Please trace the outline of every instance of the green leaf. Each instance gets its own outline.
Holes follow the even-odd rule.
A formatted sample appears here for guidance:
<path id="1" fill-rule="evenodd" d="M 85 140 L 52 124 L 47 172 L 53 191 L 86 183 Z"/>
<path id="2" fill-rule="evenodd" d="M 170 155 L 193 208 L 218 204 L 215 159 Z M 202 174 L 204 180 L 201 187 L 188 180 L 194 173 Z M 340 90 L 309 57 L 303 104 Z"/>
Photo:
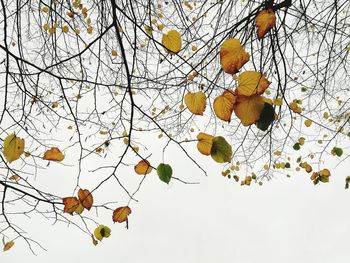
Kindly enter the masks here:
<path id="1" fill-rule="evenodd" d="M 328 183 L 329 181 L 329 177 L 327 176 L 320 176 L 319 180 L 324 183 Z"/>
<path id="2" fill-rule="evenodd" d="M 296 150 L 300 150 L 300 144 L 299 143 L 295 143 L 293 146 L 293 149 Z"/>
<path id="3" fill-rule="evenodd" d="M 291 166 L 289 162 L 285 163 L 285 168 L 290 168 Z"/>
<path id="4" fill-rule="evenodd" d="M 333 153 L 339 157 L 341 157 L 343 153 L 343 152 L 342 148 L 335 147 L 332 149 L 332 153 Z"/>
<path id="5" fill-rule="evenodd" d="M 275 112 L 273 106 L 270 104 L 265 102 L 264 107 L 260 115 L 260 117 L 258 121 L 256 123 L 257 128 L 263 131 L 266 131 L 270 125 L 274 120 Z"/>
<path id="6" fill-rule="evenodd" d="M 220 136 L 215 136 L 217 137 L 214 137 L 211 150 L 211 156 L 213 159 L 215 161 L 219 163 L 231 162 L 232 154 L 233 154 L 231 145 L 226 141 L 224 137 Z"/>
<path id="7" fill-rule="evenodd" d="M 158 165 L 157 169 L 157 173 L 161 181 L 165 182 L 165 183 L 169 184 L 170 181 L 172 176 L 172 170 L 171 166 L 167 164 L 162 163 Z"/>

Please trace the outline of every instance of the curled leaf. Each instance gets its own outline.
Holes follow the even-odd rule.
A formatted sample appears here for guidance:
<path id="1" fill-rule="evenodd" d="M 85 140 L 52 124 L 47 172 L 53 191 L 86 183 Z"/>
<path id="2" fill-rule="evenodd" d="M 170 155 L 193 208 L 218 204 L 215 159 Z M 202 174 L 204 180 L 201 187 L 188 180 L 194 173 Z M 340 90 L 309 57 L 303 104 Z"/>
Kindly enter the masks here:
<path id="1" fill-rule="evenodd" d="M 266 75 L 256 71 L 245 71 L 239 75 L 237 79 L 238 83 L 237 91 L 238 95 L 250 96 L 262 94 L 268 87 L 270 83 L 266 78 Z"/>
<path id="2" fill-rule="evenodd" d="M 93 197 L 89 190 L 85 189 L 80 189 L 78 192 L 78 194 L 79 200 L 82 205 L 85 209 L 90 210 L 93 204 Z"/>
<path id="3" fill-rule="evenodd" d="M 140 175 L 144 175 L 149 174 L 152 170 L 153 169 L 150 164 L 147 160 L 142 160 L 136 165 L 135 165 L 134 169 L 136 173 Z"/>
<path id="4" fill-rule="evenodd" d="M 182 45 L 182 41 L 181 36 L 179 32 L 175 30 L 172 30 L 167 33 L 168 34 L 163 34 L 162 41 L 162 45 L 163 45 L 165 50 L 167 53 L 174 54 L 178 53 L 181 49 Z"/>
<path id="5" fill-rule="evenodd" d="M 4 140 L 4 145 L 3 152 L 6 159 L 9 163 L 18 159 L 19 159 L 20 155 L 24 152 L 24 143 L 25 145 L 24 139 L 22 139 L 16 136 L 14 132 L 13 134 L 8 135 Z"/>
<path id="6" fill-rule="evenodd" d="M 231 120 L 231 116 L 234 109 L 234 105 L 236 101 L 236 97 L 233 93 L 233 92 L 229 90 L 225 90 L 222 95 L 215 98 L 214 101 L 213 105 L 214 111 L 217 117 L 222 120 L 225 121 L 229 121 Z"/>
<path id="7" fill-rule="evenodd" d="M 229 74 L 234 74 L 238 72 L 243 66 L 243 65 L 249 61 L 249 54 L 245 51 L 241 45 L 239 40 L 234 38 L 232 38 L 224 41 L 220 48 L 220 61 L 223 71 Z"/>
<path id="8" fill-rule="evenodd" d="M 191 112 L 196 115 L 203 115 L 204 112 L 206 107 L 206 97 L 204 93 L 205 92 L 199 91 L 195 93 L 192 93 L 190 92 L 186 94 L 184 99 L 186 105 L 190 111 Z"/>
<path id="9" fill-rule="evenodd" d="M 57 161 L 62 161 L 64 158 L 65 157 L 63 153 L 56 147 L 52 147 L 51 149 L 46 151 L 44 154 L 43 158 L 44 160 Z"/>
<path id="10" fill-rule="evenodd" d="M 198 151 L 204 155 L 210 155 L 213 141 L 214 136 L 204 133 L 200 132 L 197 136 L 198 141 L 197 146 Z"/>
<path id="11" fill-rule="evenodd" d="M 259 12 L 256 18 L 257 33 L 258 39 L 262 39 L 270 29 L 274 27 L 276 23 L 276 19 L 275 12 L 271 9 L 267 9 L 269 10 L 263 10 Z"/>
<path id="12" fill-rule="evenodd" d="M 131 213 L 131 209 L 127 206 L 123 206 L 125 207 L 120 207 L 115 210 L 114 209 L 113 216 L 113 221 L 116 222 L 120 223 L 124 222 L 128 220 L 128 217 Z"/>

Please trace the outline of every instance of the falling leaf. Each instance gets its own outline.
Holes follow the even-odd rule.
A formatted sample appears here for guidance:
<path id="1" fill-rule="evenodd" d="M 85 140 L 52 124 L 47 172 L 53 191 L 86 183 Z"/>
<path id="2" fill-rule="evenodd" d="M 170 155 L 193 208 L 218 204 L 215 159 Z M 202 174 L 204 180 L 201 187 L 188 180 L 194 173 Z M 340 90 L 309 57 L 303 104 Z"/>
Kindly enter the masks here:
<path id="1" fill-rule="evenodd" d="M 203 115 L 204 112 L 206 107 L 206 97 L 204 93 L 205 92 L 199 91 L 195 93 L 192 93 L 190 92 L 186 94 L 184 100 L 186 105 L 190 111 L 191 112 L 196 115 Z"/>
<path id="2" fill-rule="evenodd" d="M 8 135 L 4 140 L 4 144 L 3 151 L 5 157 L 9 163 L 18 159 L 19 159 L 20 155 L 24 152 L 24 148 L 25 144 L 24 139 L 17 137 L 14 132 L 13 134 Z"/>
<path id="3" fill-rule="evenodd" d="M 172 30 L 167 33 L 168 34 L 163 34 L 162 40 L 162 44 L 164 47 L 165 51 L 171 54 L 175 54 L 179 52 L 181 49 L 182 45 L 182 41 L 181 36 L 179 32 L 175 30 Z"/>
<path id="4" fill-rule="evenodd" d="M 100 241 L 104 238 L 108 238 L 109 237 L 111 233 L 111 229 L 109 227 L 102 225 L 98 225 L 100 226 L 96 228 L 94 232 L 94 236 Z"/>
<path id="5" fill-rule="evenodd" d="M 275 113 L 273 106 L 270 104 L 265 102 L 264 107 L 260 115 L 259 119 L 256 123 L 257 128 L 263 131 L 266 131 L 272 122 L 274 121 Z"/>
<path id="6" fill-rule="evenodd" d="M 14 241 L 10 241 L 6 243 L 5 242 L 3 249 L 4 252 L 9 250 L 13 247 L 14 243 Z"/>
<path id="7" fill-rule="evenodd" d="M 46 151 L 43 157 L 44 160 L 57 161 L 62 161 L 64 158 L 65 157 L 63 153 L 56 147 L 52 147 L 51 149 Z"/>
<path id="8" fill-rule="evenodd" d="M 221 163 L 230 162 L 232 158 L 232 154 L 233 154 L 231 145 L 226 141 L 224 137 L 220 136 L 217 136 L 213 138 L 211 150 L 211 156 L 216 162 Z"/>
<path id="9" fill-rule="evenodd" d="M 115 210 L 114 210 L 113 214 L 113 218 L 112 216 L 114 222 L 122 223 L 123 222 L 128 221 L 128 217 L 131 213 L 131 209 L 127 206 L 123 206 L 125 207 L 120 207 Z"/>
<path id="10" fill-rule="evenodd" d="M 214 111 L 217 117 L 222 120 L 225 121 L 229 121 L 231 120 L 231 116 L 234 109 L 234 105 L 236 101 L 236 97 L 233 93 L 233 92 L 229 90 L 225 90 L 222 95 L 215 98 L 214 101 L 213 105 Z"/>
<path id="11" fill-rule="evenodd" d="M 240 119 L 243 125 L 246 126 L 253 124 L 257 121 L 258 121 L 262 112 L 264 108 L 265 104 L 263 97 L 259 95 L 255 95 L 250 97 L 240 96 L 238 101 L 236 102 L 234 111 L 235 111 L 236 116 Z"/>
<path id="12" fill-rule="evenodd" d="M 241 45 L 239 40 L 234 38 L 232 38 L 224 41 L 220 48 L 220 61 L 223 71 L 229 74 L 234 74 L 238 72 L 243 66 L 243 65 L 249 61 L 249 54 L 245 51 Z"/>
<path id="13" fill-rule="evenodd" d="M 73 211 L 74 213 L 76 209 L 79 209 L 79 205 L 80 203 L 78 199 L 79 198 L 73 197 L 66 197 L 61 200 L 63 200 L 64 208 L 64 212 L 66 213 L 73 214 Z"/>
<path id="14" fill-rule="evenodd" d="M 142 160 L 136 165 L 135 165 L 134 169 L 136 173 L 140 175 L 144 175 L 149 174 L 152 170 L 153 169 L 150 164 L 147 160 Z"/>
<path id="15" fill-rule="evenodd" d="M 270 29 L 274 27 L 276 23 L 276 17 L 274 11 L 271 9 L 267 9 L 269 10 L 263 10 L 259 12 L 256 18 L 257 33 L 258 39 L 262 39 Z"/>
<path id="16" fill-rule="evenodd" d="M 270 83 L 266 78 L 265 74 L 255 71 L 245 71 L 238 76 L 237 81 L 238 82 L 237 93 L 239 95 L 250 96 L 262 94 L 268 87 Z"/>
<path id="17" fill-rule="evenodd" d="M 162 163 L 158 165 L 157 169 L 157 173 L 161 181 L 165 182 L 165 183 L 169 184 L 170 181 L 172 176 L 172 170 L 171 166 L 167 164 Z"/>
<path id="18" fill-rule="evenodd" d="M 204 155 L 210 155 L 213 141 L 214 136 L 204 133 L 203 134 L 202 132 L 197 135 L 198 142 L 197 144 L 197 148 L 201 154 L 202 153 Z"/>
<path id="19" fill-rule="evenodd" d="M 78 191 L 78 195 L 80 203 L 82 204 L 85 209 L 90 210 L 93 204 L 93 197 L 89 190 L 85 189 L 81 189 Z"/>

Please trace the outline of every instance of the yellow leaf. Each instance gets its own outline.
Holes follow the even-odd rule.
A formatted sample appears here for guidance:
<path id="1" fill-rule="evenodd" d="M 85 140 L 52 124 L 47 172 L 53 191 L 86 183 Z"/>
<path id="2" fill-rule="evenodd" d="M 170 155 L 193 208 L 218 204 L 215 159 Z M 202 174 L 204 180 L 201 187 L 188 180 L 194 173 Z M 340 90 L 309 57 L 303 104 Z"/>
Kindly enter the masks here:
<path id="1" fill-rule="evenodd" d="M 182 45 L 182 41 L 181 36 L 179 32 L 175 30 L 172 30 L 167 33 L 168 34 L 163 34 L 162 40 L 162 44 L 164 47 L 165 51 L 171 54 L 175 54 L 179 52 L 181 49 Z"/>
<path id="2" fill-rule="evenodd" d="M 4 145 L 3 152 L 6 159 L 9 163 L 18 159 L 19 159 L 20 155 L 24 152 L 24 146 L 25 144 L 24 139 L 17 137 L 14 132 L 13 134 L 8 135 L 4 140 Z"/>
<path id="3" fill-rule="evenodd" d="M 62 161 L 64 158 L 65 157 L 63 153 L 56 147 L 52 147 L 51 149 L 46 151 L 44 154 L 43 158 L 44 160 L 57 161 Z"/>
<path id="4" fill-rule="evenodd" d="M 214 137 L 214 136 L 204 133 L 200 132 L 197 136 L 198 141 L 197 146 L 198 151 L 204 155 L 210 155 L 213 141 Z"/>
<path id="5" fill-rule="evenodd" d="M 163 24 L 160 24 L 157 26 L 158 30 L 162 31 L 165 27 Z"/>
<path id="6" fill-rule="evenodd" d="M 265 104 L 263 97 L 259 95 L 255 95 L 255 96 L 246 97 L 242 96 L 238 97 L 238 101 L 235 105 L 235 109 L 234 110 L 236 115 L 241 121 L 244 126 L 247 126 L 255 123 L 260 117 L 260 115 L 264 107 L 264 102 Z"/>
<path id="7" fill-rule="evenodd" d="M 17 181 L 16 182 L 20 180 L 20 178 L 17 174 L 13 174 L 15 175 L 12 175 L 9 179 L 13 181 Z"/>
<path id="8" fill-rule="evenodd" d="M 220 61 L 223 71 L 229 74 L 234 74 L 238 72 L 243 66 L 245 63 L 249 61 L 249 54 L 245 51 L 241 45 L 239 40 L 234 38 L 232 38 L 223 42 L 223 43 L 220 48 Z"/>
<path id="9" fill-rule="evenodd" d="M 150 35 L 152 34 L 153 30 L 153 28 L 151 26 L 145 25 L 144 28 L 147 34 Z"/>
<path id="10" fill-rule="evenodd" d="M 98 239 L 100 241 L 104 238 L 106 238 L 110 236 L 111 230 L 109 227 L 103 225 L 99 225 L 99 227 L 98 227 L 94 230 L 94 234 L 97 240 Z M 94 242 L 93 242 L 94 244 L 96 243 Z"/>
<path id="11" fill-rule="evenodd" d="M 148 174 L 152 171 L 152 167 L 151 167 L 149 162 L 146 160 L 142 160 L 136 165 L 135 165 L 134 169 L 136 173 L 140 175 L 144 175 Z"/>
<path id="12" fill-rule="evenodd" d="M 324 169 L 319 172 L 321 176 L 328 177 L 331 175 L 330 171 L 328 169 Z"/>
<path id="13" fill-rule="evenodd" d="M 113 221 L 116 222 L 121 223 L 128 220 L 128 217 L 131 213 L 131 209 L 127 206 L 123 207 L 120 207 L 115 210 L 114 209 L 113 216 Z"/>
<path id="14" fill-rule="evenodd" d="M 269 10 L 264 10 L 260 11 L 256 18 L 257 33 L 258 39 L 262 39 L 270 29 L 274 27 L 276 23 L 276 17 L 274 11 L 271 9 L 267 9 Z"/>
<path id="15" fill-rule="evenodd" d="M 190 92 L 186 94 L 184 100 L 186 105 L 190 111 L 191 112 L 196 115 L 203 115 L 204 112 L 206 107 L 206 97 L 204 93 L 205 92 L 200 91 L 199 92 L 193 93 Z"/>
<path id="16" fill-rule="evenodd" d="M 62 27 L 62 32 L 67 33 L 69 31 L 69 27 L 66 25 Z"/>
<path id="17" fill-rule="evenodd" d="M 80 202 L 85 209 L 90 210 L 93 204 L 93 197 L 89 190 L 85 189 L 80 189 L 78 192 L 78 197 Z"/>
<path id="18" fill-rule="evenodd" d="M 47 13 L 49 12 L 49 8 L 45 6 L 45 7 L 42 8 L 42 12 Z"/>
<path id="19" fill-rule="evenodd" d="M 213 105 L 214 111 L 217 117 L 222 120 L 225 121 L 229 121 L 231 120 L 231 116 L 234 109 L 234 105 L 236 101 L 236 97 L 233 93 L 233 92 L 229 90 L 225 90 L 222 95 L 215 98 Z"/>
<path id="20" fill-rule="evenodd" d="M 72 214 L 78 209 L 79 211 L 79 204 L 80 204 L 79 200 L 75 197 L 66 197 L 62 199 L 64 205 L 64 212 L 67 213 Z"/>
<path id="21" fill-rule="evenodd" d="M 10 241 L 6 243 L 5 242 L 3 249 L 3 251 L 7 251 L 11 249 L 13 247 L 14 243 L 14 241 Z"/>
<path id="22" fill-rule="evenodd" d="M 76 208 L 74 212 L 78 214 L 80 214 L 84 211 L 84 207 L 80 202 L 77 208 Z"/>
<path id="23" fill-rule="evenodd" d="M 245 71 L 239 75 L 237 79 L 238 83 L 237 91 L 238 95 L 250 96 L 255 95 L 262 94 L 268 87 L 270 83 L 269 82 L 266 78 L 265 74 L 259 73 L 261 72 L 251 71 Z"/>
<path id="24" fill-rule="evenodd" d="M 310 127 L 312 125 L 312 121 L 308 119 L 309 120 L 305 120 L 304 123 L 306 127 Z"/>

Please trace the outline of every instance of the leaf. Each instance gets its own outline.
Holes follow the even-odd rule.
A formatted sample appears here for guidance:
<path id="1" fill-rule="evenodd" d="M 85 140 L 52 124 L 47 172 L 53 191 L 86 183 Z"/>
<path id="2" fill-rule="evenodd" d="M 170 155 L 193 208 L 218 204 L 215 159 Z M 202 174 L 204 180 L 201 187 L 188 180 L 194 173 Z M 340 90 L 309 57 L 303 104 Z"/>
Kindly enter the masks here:
<path id="1" fill-rule="evenodd" d="M 304 121 L 304 125 L 307 127 L 310 127 L 312 125 L 312 121 L 308 119 Z"/>
<path id="2" fill-rule="evenodd" d="M 182 41 L 181 36 L 179 32 L 175 30 L 172 30 L 167 33 L 168 34 L 163 34 L 162 41 L 162 45 L 163 45 L 165 50 L 167 53 L 174 54 L 178 53 L 181 49 L 182 45 Z"/>
<path id="3" fill-rule="evenodd" d="M 10 241 L 6 243 L 5 242 L 3 249 L 4 252 L 9 250 L 13 247 L 14 243 L 14 241 Z"/>
<path id="4" fill-rule="evenodd" d="M 204 133 L 200 132 L 197 136 L 198 141 L 197 146 L 198 151 L 204 155 L 210 155 L 213 141 L 214 136 Z"/>
<path id="5" fill-rule="evenodd" d="M 190 111 L 192 113 L 196 115 L 203 115 L 204 112 L 206 107 L 206 97 L 204 93 L 205 92 L 200 91 L 199 92 L 193 93 L 190 92 L 186 94 L 184 100 L 186 105 Z"/>
<path id="6" fill-rule="evenodd" d="M 343 152 L 342 148 L 334 147 L 331 152 L 333 155 L 338 155 L 336 156 L 341 157 L 343 154 Z"/>
<path id="7" fill-rule="evenodd" d="M 224 137 L 220 136 L 217 136 L 213 138 L 213 142 L 211 150 L 211 156 L 216 162 L 221 163 L 230 162 L 232 158 L 232 154 L 233 154 L 231 145 L 226 141 Z"/>
<path id="8" fill-rule="evenodd" d="M 78 197 L 80 202 L 85 209 L 90 210 L 93 204 L 93 197 L 89 190 L 85 189 L 80 189 L 78 192 Z"/>
<path id="9" fill-rule="evenodd" d="M 259 12 L 256 18 L 257 33 L 258 39 L 262 39 L 270 29 L 274 27 L 276 23 L 276 17 L 274 11 L 271 9 L 267 9 L 269 10 L 263 10 Z"/>
<path id="10" fill-rule="evenodd" d="M 258 120 L 259 120 L 261 114 L 264 108 L 265 104 L 263 97 L 259 95 L 249 97 L 241 96 L 238 97 L 238 101 L 236 102 L 234 110 L 236 115 L 241 121 L 244 126 L 247 126 L 253 124 Z"/>
<path id="11" fill-rule="evenodd" d="M 134 166 L 134 169 L 136 173 L 140 175 L 144 175 L 149 174 L 152 170 L 153 169 L 150 165 L 150 163 L 146 160 L 141 160 L 138 164 Z"/>
<path id="12" fill-rule="evenodd" d="M 234 109 L 234 105 L 236 101 L 236 97 L 233 93 L 233 92 L 229 90 L 225 90 L 222 95 L 215 98 L 213 105 L 214 111 L 217 117 L 222 120 L 225 121 L 229 121 L 231 120 L 231 116 Z"/>
<path id="13" fill-rule="evenodd" d="M 13 134 L 8 135 L 4 140 L 4 145 L 3 152 L 6 159 L 9 163 L 18 159 L 19 159 L 20 155 L 24 152 L 24 146 L 25 144 L 24 139 L 17 137 L 14 132 Z"/>
<path id="14" fill-rule="evenodd" d="M 258 121 L 256 123 L 257 128 L 263 131 L 266 131 L 270 125 L 274 120 L 275 112 L 273 106 L 268 103 L 265 102 L 264 107 L 260 115 L 260 117 Z"/>
<path id="15" fill-rule="evenodd" d="M 220 48 L 220 63 L 223 70 L 225 72 L 229 74 L 234 74 L 238 72 L 243 66 L 243 65 L 249 61 L 249 54 L 245 51 L 241 45 L 239 40 L 234 38 L 232 38 L 224 41 Z"/>
<path id="16" fill-rule="evenodd" d="M 78 214 L 80 214 L 84 211 L 84 207 L 81 203 L 80 201 L 79 204 L 77 208 L 76 208 L 74 212 Z"/>
<path id="17" fill-rule="evenodd" d="M 237 89 L 237 94 L 240 95 L 248 96 L 259 95 L 263 93 L 268 87 L 270 83 L 266 78 L 266 75 L 256 71 L 246 71 L 242 73 L 237 77 L 238 86 Z"/>
<path id="18" fill-rule="evenodd" d="M 299 143 L 295 143 L 293 146 L 293 149 L 296 150 L 300 150 L 300 144 Z"/>
<path id="19" fill-rule="evenodd" d="M 79 206 L 80 202 L 79 202 L 78 198 L 74 197 L 66 197 L 64 198 L 63 198 L 64 210 L 65 213 L 73 214 L 74 211 L 78 209 L 79 212 Z"/>
<path id="20" fill-rule="evenodd" d="M 169 184 L 170 181 L 172 176 L 172 170 L 171 166 L 167 164 L 162 163 L 158 165 L 157 169 L 157 173 L 161 181 L 165 182 L 165 183 Z"/>
<path id="21" fill-rule="evenodd" d="M 127 206 L 123 206 L 125 207 L 120 207 L 115 210 L 114 210 L 113 214 L 113 218 L 112 216 L 114 222 L 122 223 L 123 222 L 128 221 L 128 217 L 131 213 L 131 209 Z"/>
<path id="22" fill-rule="evenodd" d="M 100 241 L 102 241 L 103 238 L 107 238 L 109 237 L 111 233 L 111 229 L 109 227 L 102 225 L 98 225 L 100 226 L 96 228 L 94 232 L 94 236 Z"/>
<path id="23" fill-rule="evenodd" d="M 63 153 L 56 147 L 52 147 L 51 149 L 46 151 L 44 154 L 43 158 L 44 160 L 57 161 L 62 161 L 64 158 L 65 157 Z"/>

